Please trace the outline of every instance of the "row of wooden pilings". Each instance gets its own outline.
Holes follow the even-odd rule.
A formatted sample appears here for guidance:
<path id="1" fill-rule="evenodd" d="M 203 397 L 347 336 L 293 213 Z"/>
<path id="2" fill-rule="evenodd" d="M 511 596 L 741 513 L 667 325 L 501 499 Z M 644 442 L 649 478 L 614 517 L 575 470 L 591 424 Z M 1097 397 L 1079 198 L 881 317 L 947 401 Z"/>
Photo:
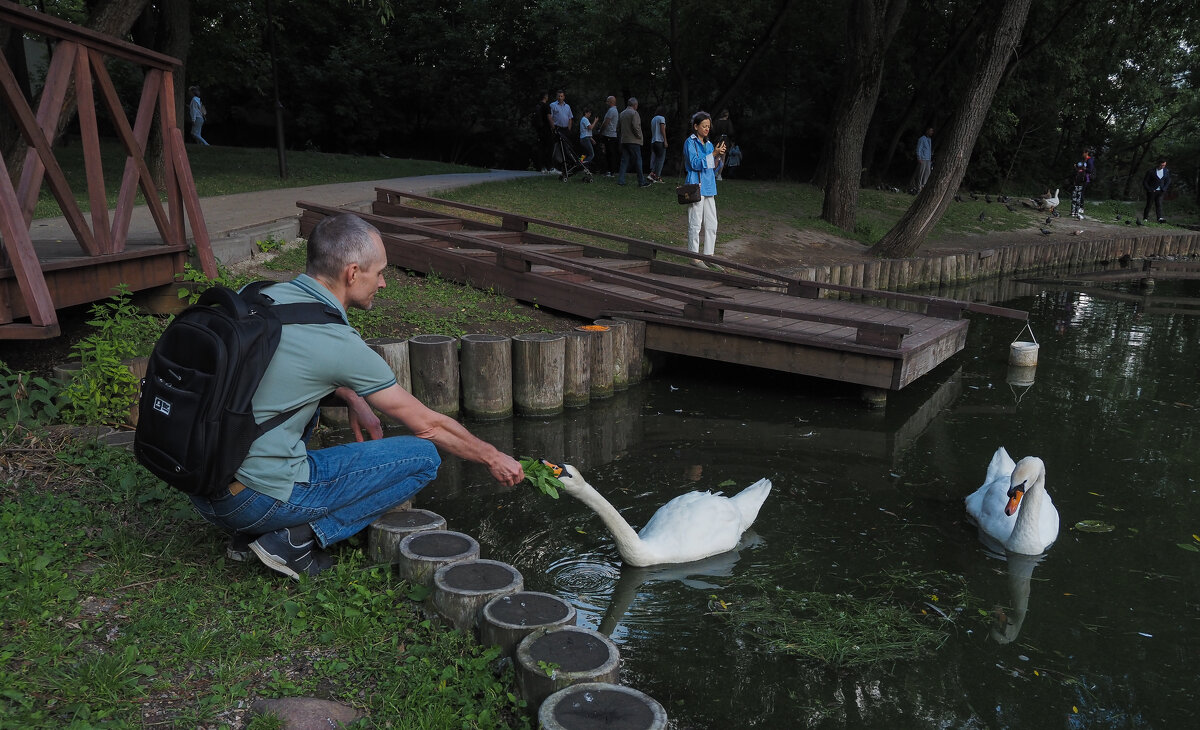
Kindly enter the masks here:
<path id="1" fill-rule="evenodd" d="M 566 332 L 521 334 L 511 337 L 486 334 L 468 334 L 458 338 L 442 335 L 418 335 L 408 339 L 374 338 L 366 341 L 391 366 L 399 384 L 431 409 L 456 418 L 460 414 L 485 421 L 520 416 L 545 416 L 560 413 L 566 408 L 584 407 L 592 400 L 606 399 L 642 380 L 645 323 L 636 319 L 601 319 Z M 332 415 L 335 425 L 341 414 Z"/>
<path id="2" fill-rule="evenodd" d="M 1067 270 L 1088 268 L 1099 262 L 1114 260 L 1126 255 L 1133 259 L 1155 256 L 1200 256 L 1200 233 L 1174 233 L 1094 239 L 1068 238 L 1064 232 L 1059 232 L 1042 243 L 1008 245 L 984 250 L 949 253 L 901 259 L 873 259 L 865 262 L 805 267 L 796 272 L 799 279 L 817 282 L 896 291 L 907 289 L 952 286 L 982 279 L 1050 270 Z"/>
<path id="3" fill-rule="evenodd" d="M 396 565 L 402 578 L 431 590 L 431 606 L 457 629 L 475 634 L 485 646 L 496 646 L 514 665 L 518 690 L 530 709 L 538 714 L 539 727 L 548 730 L 663 730 L 668 722 L 663 705 L 640 691 L 619 684 L 620 654 L 607 635 L 576 625 L 577 612 L 571 604 L 552 594 L 524 590 L 522 574 L 510 564 L 481 558 L 479 541 L 464 533 L 447 530 L 445 518 L 425 509 L 399 508 L 385 514 L 368 529 L 368 554 L 375 563 Z"/>

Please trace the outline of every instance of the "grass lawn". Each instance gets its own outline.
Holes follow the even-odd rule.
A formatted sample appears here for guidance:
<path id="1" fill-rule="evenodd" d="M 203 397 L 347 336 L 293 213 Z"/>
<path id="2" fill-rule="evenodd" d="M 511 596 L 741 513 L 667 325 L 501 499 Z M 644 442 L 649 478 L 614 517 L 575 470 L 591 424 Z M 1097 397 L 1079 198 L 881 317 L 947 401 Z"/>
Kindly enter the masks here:
<path id="1" fill-rule="evenodd" d="M 477 172 L 481 169 L 430 161 L 366 157 L 306 151 L 287 151 L 288 178 L 281 181 L 278 175 L 278 157 L 275 149 L 212 146 L 206 147 L 189 144 L 186 148 L 199 197 L 205 197 L 269 189 L 447 173 Z M 68 144 L 56 146 L 56 157 L 82 210 L 89 211 L 82 145 L 75 139 Z M 103 141 L 101 147 L 106 190 L 110 209 L 115 205 L 124 168 L 125 153 L 122 147 L 114 141 Z M 55 217 L 61 215 L 58 203 L 44 183 L 34 218 Z"/>
<path id="2" fill-rule="evenodd" d="M 686 246 L 687 217 L 685 208 L 675 202 L 674 181 L 639 190 L 635 183 L 620 187 L 611 179 L 600 177 L 588 185 L 575 178 L 564 184 L 555 176 L 538 176 L 500 183 L 488 183 L 445 191 L 438 197 L 509 211 L 676 246 Z M 869 247 L 889 230 L 914 200 L 910 194 L 861 189 L 856 229 L 851 235 L 819 219 L 824 191 L 811 184 L 734 179 L 718 183 L 718 243 L 736 239 L 785 239 L 800 234 L 847 239 Z M 1045 215 L 1012 201 L 1014 212 L 997 202 L 989 204 L 964 197 L 964 203 L 951 203 L 930 240 L 950 239 L 996 232 L 1023 231 L 1034 233 Z M 1091 217 L 1108 222 L 1118 211 L 1128 218 L 1141 213 L 1140 202 L 1096 201 L 1089 203 Z M 1194 208 L 1181 201 L 1176 207 L 1178 221 L 1196 217 Z M 1068 229 L 1069 199 L 1057 224 Z M 557 231 L 543 231 L 559 237 L 572 237 Z"/>
<path id="3" fill-rule="evenodd" d="M 17 430 L 0 434 L 0 662 L 0 728 L 181 727 L 240 726 L 245 705 L 255 698 L 316 696 L 352 705 L 368 714 L 372 727 L 427 729 L 529 727 L 511 690 L 511 672 L 497 676 L 494 651 L 481 649 L 472 638 L 425 619 L 410 598 L 411 589 L 388 569 L 366 564 L 361 545 L 336 547 L 337 568 L 297 584 L 253 564 L 227 563 L 221 536 L 197 517 L 183 495 L 155 480 L 124 450 Z M 262 718 L 250 728 L 279 727 Z"/>

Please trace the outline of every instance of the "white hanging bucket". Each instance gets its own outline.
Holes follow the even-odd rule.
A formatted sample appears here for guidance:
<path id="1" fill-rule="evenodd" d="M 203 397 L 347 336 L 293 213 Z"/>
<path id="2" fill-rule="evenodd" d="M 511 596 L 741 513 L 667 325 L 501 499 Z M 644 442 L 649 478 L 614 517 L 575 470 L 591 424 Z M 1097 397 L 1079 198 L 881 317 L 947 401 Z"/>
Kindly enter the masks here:
<path id="1" fill-rule="evenodd" d="M 1010 344 L 1009 365 L 1024 367 L 1035 367 L 1038 363 L 1039 345 L 1028 323 L 1017 336 L 1019 337 Z M 1022 341 L 1018 338 L 1028 329 L 1033 342 Z"/>

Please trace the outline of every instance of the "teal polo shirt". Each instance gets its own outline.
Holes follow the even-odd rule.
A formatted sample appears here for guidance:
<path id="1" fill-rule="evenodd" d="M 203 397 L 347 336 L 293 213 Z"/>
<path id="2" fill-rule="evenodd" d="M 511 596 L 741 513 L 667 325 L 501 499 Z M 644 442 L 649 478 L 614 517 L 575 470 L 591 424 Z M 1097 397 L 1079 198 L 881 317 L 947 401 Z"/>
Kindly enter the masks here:
<path id="1" fill-rule="evenodd" d="M 279 345 L 252 400 L 255 421 L 261 423 L 280 413 L 299 408 L 291 418 L 254 441 L 245 460 L 237 472 L 239 481 L 256 491 L 283 501 L 289 500 L 294 483 L 309 481 L 309 469 L 303 433 L 323 397 L 344 385 L 364 397 L 396 384 L 395 376 L 385 361 L 368 347 L 356 330 L 349 326 L 344 308 L 330 291 L 312 277 L 302 275 L 291 281 L 267 287 L 264 292 L 278 303 L 319 302 L 336 308 L 342 315 L 343 323 L 302 324 L 284 325 Z"/>

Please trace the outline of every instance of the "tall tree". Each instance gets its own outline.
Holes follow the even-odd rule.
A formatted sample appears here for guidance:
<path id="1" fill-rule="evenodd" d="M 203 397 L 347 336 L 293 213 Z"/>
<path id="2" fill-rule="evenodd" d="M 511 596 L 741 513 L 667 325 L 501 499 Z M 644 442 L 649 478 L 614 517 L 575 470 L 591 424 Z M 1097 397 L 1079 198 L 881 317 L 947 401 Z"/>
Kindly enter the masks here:
<path id="1" fill-rule="evenodd" d="M 150 0 L 100 0 L 91 9 L 85 26 L 99 32 L 120 38 L 125 37 Z M 23 136 L 18 136 L 10 142 L 8 149 L 3 150 L 10 173 L 16 178 L 23 165 L 28 144 Z M 55 139 L 73 122 L 77 102 L 75 88 L 73 84 L 68 90 L 64 103 L 63 112 L 51 139 Z"/>
<path id="2" fill-rule="evenodd" d="M 860 184 L 862 176 L 863 145 L 880 90 L 885 56 L 898 28 L 906 7 L 906 0 L 852 0 L 846 34 L 848 54 L 843 79 L 835 107 L 828 154 L 829 164 L 821 218 L 846 231 L 854 231 Z"/>
<path id="3" fill-rule="evenodd" d="M 985 52 L 957 109 L 950 125 L 939 163 L 927 185 L 896 224 L 870 251 L 878 256 L 898 258 L 910 256 L 919 248 L 944 213 L 953 193 L 962 182 L 977 138 L 982 128 L 1001 77 L 1021 35 L 1032 0 L 1005 0 L 985 48 Z"/>

